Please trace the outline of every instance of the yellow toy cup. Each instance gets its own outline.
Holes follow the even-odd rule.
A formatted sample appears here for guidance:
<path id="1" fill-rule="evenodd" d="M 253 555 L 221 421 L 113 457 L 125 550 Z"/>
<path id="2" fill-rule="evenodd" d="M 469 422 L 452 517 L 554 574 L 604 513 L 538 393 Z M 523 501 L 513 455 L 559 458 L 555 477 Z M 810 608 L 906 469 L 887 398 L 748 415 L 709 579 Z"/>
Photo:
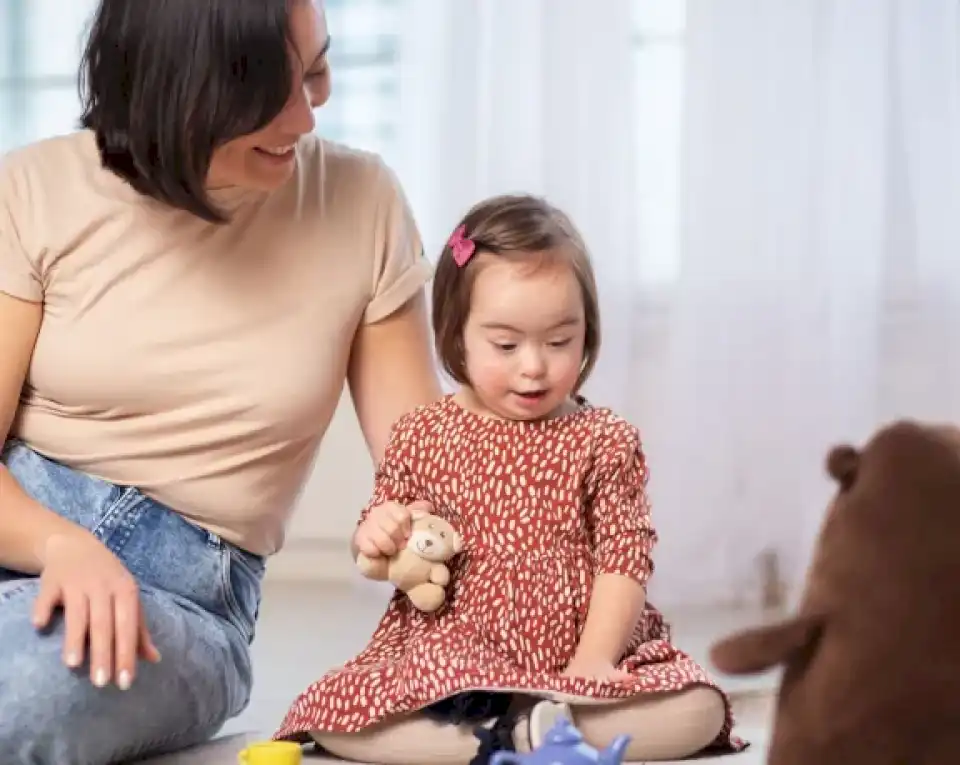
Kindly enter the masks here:
<path id="1" fill-rule="evenodd" d="M 291 742 L 268 741 L 252 744 L 239 753 L 238 760 L 241 765 L 301 765 L 302 759 L 302 747 L 298 744 Z"/>

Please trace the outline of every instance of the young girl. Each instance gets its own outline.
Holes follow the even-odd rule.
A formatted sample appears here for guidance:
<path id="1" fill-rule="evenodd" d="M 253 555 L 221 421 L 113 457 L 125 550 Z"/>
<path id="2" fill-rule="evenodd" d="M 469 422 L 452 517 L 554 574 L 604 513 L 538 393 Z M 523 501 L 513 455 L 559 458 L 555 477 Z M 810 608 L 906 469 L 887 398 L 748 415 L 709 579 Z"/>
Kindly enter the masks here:
<path id="1" fill-rule="evenodd" d="M 608 409 L 594 407 L 578 394 L 598 356 L 600 330 L 595 282 L 584 243 L 566 216 L 539 198 L 510 195 L 487 200 L 471 210 L 449 240 L 438 263 L 433 290 L 433 317 L 438 355 L 446 371 L 462 386 L 457 393 L 407 415 L 397 424 L 354 538 L 354 549 L 371 556 L 392 554 L 405 542 L 411 511 L 424 503 L 459 530 L 463 551 L 452 561 L 447 603 L 436 613 L 421 612 L 398 590 L 368 645 L 358 656 L 313 684 L 296 700 L 275 737 L 317 742 L 331 754 L 354 761 L 430 765 L 484 763 L 492 750 L 536 747 L 559 714 L 569 716 L 592 746 L 605 747 L 620 733 L 632 736 L 625 760 L 681 759 L 711 746 L 735 751 L 745 745 L 733 736 L 729 701 L 694 661 L 671 644 L 667 625 L 645 596 L 656 538 L 645 493 L 647 469 L 637 430 Z"/>

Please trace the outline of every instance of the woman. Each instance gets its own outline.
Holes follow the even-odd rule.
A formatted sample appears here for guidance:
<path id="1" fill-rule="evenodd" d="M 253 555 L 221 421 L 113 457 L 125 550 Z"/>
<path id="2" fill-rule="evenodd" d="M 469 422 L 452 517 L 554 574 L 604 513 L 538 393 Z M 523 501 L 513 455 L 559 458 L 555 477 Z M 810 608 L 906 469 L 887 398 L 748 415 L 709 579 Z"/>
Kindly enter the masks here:
<path id="1" fill-rule="evenodd" d="M 347 380 L 371 455 L 379 460 L 391 425 L 402 413 L 441 394 L 432 362 L 422 292 L 430 274 L 410 213 L 392 176 L 377 158 L 315 139 L 312 111 L 329 98 L 328 39 L 322 8 L 309 0 L 101 0 L 83 60 L 83 130 L 26 147 L 6 157 L 0 170 L 0 525 L 0 763 L 102 764 L 181 748 L 204 741 L 247 705 L 251 685 L 250 654 L 265 558 L 281 547 L 284 526 Z"/>

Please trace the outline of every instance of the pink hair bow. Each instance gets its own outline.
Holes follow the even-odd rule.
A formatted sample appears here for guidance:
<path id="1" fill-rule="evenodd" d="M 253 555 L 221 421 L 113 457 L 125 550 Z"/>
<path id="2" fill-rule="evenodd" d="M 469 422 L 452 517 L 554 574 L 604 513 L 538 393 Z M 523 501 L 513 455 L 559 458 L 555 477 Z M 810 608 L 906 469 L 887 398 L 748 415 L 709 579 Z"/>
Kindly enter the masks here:
<path id="1" fill-rule="evenodd" d="M 473 255 L 476 248 L 475 242 L 466 237 L 466 229 L 465 225 L 460 225 L 453 233 L 448 241 L 448 245 L 451 249 L 454 260 L 459 267 L 464 267 Z"/>

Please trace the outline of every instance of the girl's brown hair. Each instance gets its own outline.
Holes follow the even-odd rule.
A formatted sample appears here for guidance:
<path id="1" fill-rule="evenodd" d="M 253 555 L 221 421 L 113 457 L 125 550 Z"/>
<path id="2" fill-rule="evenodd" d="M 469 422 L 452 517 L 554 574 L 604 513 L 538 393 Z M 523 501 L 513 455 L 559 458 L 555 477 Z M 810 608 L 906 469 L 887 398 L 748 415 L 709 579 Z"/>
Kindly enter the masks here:
<path id="1" fill-rule="evenodd" d="M 432 316 L 437 354 L 445 371 L 458 383 L 468 386 L 463 338 L 464 328 L 469 315 L 474 282 L 483 265 L 483 253 L 517 263 L 529 263 L 533 269 L 565 262 L 573 271 L 581 290 L 585 316 L 585 337 L 583 365 L 576 386 L 577 391 L 586 382 L 596 363 L 601 337 L 596 281 L 585 242 L 568 216 L 542 198 L 530 195 L 503 195 L 484 200 L 471 209 L 456 228 L 464 227 L 464 236 L 475 245 L 475 253 L 462 268 L 454 260 L 452 246 L 448 243 L 443 249 L 435 272 L 432 295 Z"/>

